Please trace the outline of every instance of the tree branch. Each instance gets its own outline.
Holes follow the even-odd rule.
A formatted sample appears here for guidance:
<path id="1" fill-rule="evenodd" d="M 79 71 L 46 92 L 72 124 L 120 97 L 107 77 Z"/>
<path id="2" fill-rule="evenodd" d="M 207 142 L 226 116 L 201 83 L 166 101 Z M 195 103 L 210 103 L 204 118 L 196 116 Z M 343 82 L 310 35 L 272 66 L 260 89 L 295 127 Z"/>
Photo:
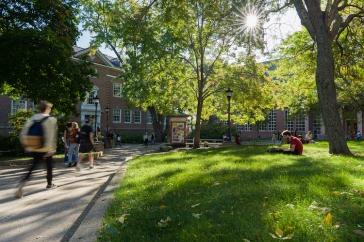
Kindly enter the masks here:
<path id="1" fill-rule="evenodd" d="M 315 32 L 316 32 L 310 20 L 308 12 L 302 0 L 294 0 L 294 5 L 299 16 L 301 20 L 301 24 L 306 27 L 311 37 L 315 40 Z"/>

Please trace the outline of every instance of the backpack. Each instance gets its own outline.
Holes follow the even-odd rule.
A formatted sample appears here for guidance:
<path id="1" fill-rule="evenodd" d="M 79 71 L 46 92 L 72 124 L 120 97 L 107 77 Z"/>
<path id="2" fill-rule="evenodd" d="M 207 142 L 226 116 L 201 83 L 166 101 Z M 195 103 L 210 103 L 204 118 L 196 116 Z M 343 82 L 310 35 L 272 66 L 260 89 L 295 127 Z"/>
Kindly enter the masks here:
<path id="1" fill-rule="evenodd" d="M 50 117 L 48 116 L 46 117 L 45 117 L 40 120 L 34 120 L 32 124 L 29 128 L 26 134 L 23 138 L 23 145 L 25 148 L 32 149 L 38 149 L 43 147 L 44 141 L 44 137 L 43 139 L 44 133 L 42 123 Z"/>

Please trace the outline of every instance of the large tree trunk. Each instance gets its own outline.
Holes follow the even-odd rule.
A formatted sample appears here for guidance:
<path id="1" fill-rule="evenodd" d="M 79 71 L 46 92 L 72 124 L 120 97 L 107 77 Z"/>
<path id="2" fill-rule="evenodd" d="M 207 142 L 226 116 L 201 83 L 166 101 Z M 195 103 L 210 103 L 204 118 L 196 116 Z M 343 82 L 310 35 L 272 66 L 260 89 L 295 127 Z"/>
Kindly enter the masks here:
<path id="1" fill-rule="evenodd" d="M 199 148 L 200 146 L 200 142 L 201 124 L 201 119 L 203 103 L 202 93 L 201 91 L 201 95 L 199 95 L 197 108 L 196 121 L 195 129 L 194 142 L 193 147 L 195 148 Z"/>
<path id="2" fill-rule="evenodd" d="M 152 117 L 153 130 L 154 132 L 155 137 L 155 141 L 159 143 L 163 141 L 163 116 L 157 113 L 155 107 L 148 107 L 148 111 L 149 111 Z"/>
<path id="3" fill-rule="evenodd" d="M 346 142 L 345 136 L 339 113 L 339 106 L 337 102 L 335 79 L 335 75 L 334 58 L 332 48 L 332 43 L 326 30 L 323 26 L 322 28 L 317 29 L 316 39 L 317 45 L 317 59 L 316 82 L 320 107 L 321 108 L 323 120 L 325 127 L 329 143 L 329 152 L 332 154 L 351 154 Z"/>

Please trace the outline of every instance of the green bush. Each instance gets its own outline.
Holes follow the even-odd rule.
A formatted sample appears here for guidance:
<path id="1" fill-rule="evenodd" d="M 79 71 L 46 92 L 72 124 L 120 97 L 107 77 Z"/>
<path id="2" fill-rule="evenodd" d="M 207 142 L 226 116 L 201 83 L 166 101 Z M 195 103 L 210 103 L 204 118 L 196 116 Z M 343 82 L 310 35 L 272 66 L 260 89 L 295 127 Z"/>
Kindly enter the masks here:
<path id="1" fill-rule="evenodd" d="M 227 135 L 228 133 L 228 126 L 224 124 L 220 123 L 216 124 L 214 123 L 205 123 L 201 125 L 201 133 L 200 138 L 203 139 L 222 139 L 223 137 L 223 135 Z M 236 127 L 234 126 L 232 126 L 232 131 L 231 129 L 232 137 L 236 132 Z M 189 138 L 193 138 L 195 133 L 195 131 L 192 131 L 189 136 Z"/>
<path id="2" fill-rule="evenodd" d="M 137 144 L 142 144 L 143 142 L 143 134 L 139 133 L 122 133 L 121 136 L 121 141 L 122 143 Z"/>

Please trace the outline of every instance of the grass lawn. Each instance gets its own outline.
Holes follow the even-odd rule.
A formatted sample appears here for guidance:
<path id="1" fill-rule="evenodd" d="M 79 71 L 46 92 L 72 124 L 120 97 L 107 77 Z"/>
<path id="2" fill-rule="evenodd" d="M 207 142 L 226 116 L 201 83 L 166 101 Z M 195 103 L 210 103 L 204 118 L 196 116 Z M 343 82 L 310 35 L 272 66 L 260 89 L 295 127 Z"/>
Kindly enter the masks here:
<path id="1" fill-rule="evenodd" d="M 181 241 L 191 242 L 234 241 L 273 241 L 284 238 L 293 241 L 364 241 L 364 142 L 360 143 L 350 143 L 351 150 L 356 153 L 357 157 L 330 156 L 327 152 L 328 148 L 327 143 L 305 145 L 304 157 L 265 153 L 266 146 L 256 146 L 184 151 L 165 154 L 158 154 L 141 157 L 131 161 L 124 179 L 115 194 L 115 198 L 104 218 L 104 224 L 98 241 L 166 241 L 170 242 Z"/>

